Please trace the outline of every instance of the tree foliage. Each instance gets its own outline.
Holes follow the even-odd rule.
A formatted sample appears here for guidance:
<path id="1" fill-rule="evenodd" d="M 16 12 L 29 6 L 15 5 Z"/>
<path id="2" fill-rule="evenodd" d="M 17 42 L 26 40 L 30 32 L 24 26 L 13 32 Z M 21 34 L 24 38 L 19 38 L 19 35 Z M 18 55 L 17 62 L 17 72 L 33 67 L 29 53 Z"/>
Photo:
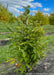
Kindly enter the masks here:
<path id="1" fill-rule="evenodd" d="M 13 29 L 9 28 L 11 30 L 12 34 L 11 40 L 12 42 L 10 46 L 10 49 L 11 57 L 15 59 L 16 61 L 17 59 L 17 63 L 20 64 L 19 68 L 17 70 L 21 71 L 21 73 L 27 72 L 26 71 L 27 69 L 32 70 L 32 68 L 36 63 L 37 65 L 38 61 L 44 57 L 44 52 L 46 44 L 43 40 L 44 39 L 43 35 L 44 31 L 42 27 L 41 28 L 40 23 L 36 23 L 38 22 L 32 20 L 31 17 L 33 16 L 28 16 L 30 15 L 26 16 L 28 15 L 25 16 L 23 13 L 23 17 L 27 17 L 24 24 L 23 20 L 19 19 L 21 20 L 18 20 L 18 25 L 15 29 L 17 30 L 15 32 Z M 29 20 L 30 18 L 30 22 Z"/>
<path id="2" fill-rule="evenodd" d="M 40 25 L 44 25 L 49 24 L 49 20 L 47 15 L 45 15 L 41 12 L 38 10 L 38 12 L 34 15 L 33 19 L 35 20 L 32 21 L 37 21 L 35 22 L 42 24 Z"/>
<path id="3" fill-rule="evenodd" d="M 24 7 L 25 10 L 23 14 L 18 17 L 18 19 L 15 18 L 12 13 L 9 12 L 4 6 L 0 5 L 0 21 L 10 22 L 14 23 L 12 22 L 17 21 L 18 23 L 17 27 L 14 28 L 16 29 L 14 29 L 10 27 L 8 28 L 12 33 L 13 34 L 9 37 L 11 37 L 11 41 L 10 50 L 9 49 L 11 56 L 10 57 L 14 59 L 15 59 L 14 62 L 11 63 L 16 63 L 17 62 L 19 68 L 17 69 L 21 71 L 21 73 L 27 72 L 26 71 L 27 69 L 32 70 L 32 68 L 36 63 L 37 65 L 38 61 L 44 57 L 44 52 L 46 44 L 43 40 L 44 38 L 43 33 L 44 35 L 44 31 L 42 27 L 40 26 L 45 24 L 48 22 L 44 20 L 48 20 L 48 17 L 43 15 L 39 10 L 35 15 L 36 16 L 30 15 L 29 14 L 30 12 L 29 7 L 31 6 Z"/>
<path id="4" fill-rule="evenodd" d="M 52 12 L 51 14 L 50 12 L 49 21 L 52 26 L 53 24 L 54 26 L 54 12 Z"/>
<path id="5" fill-rule="evenodd" d="M 11 13 L 6 9 L 8 8 L 6 8 L 0 4 L 0 21 L 5 22 L 11 22 L 9 23 L 15 22 L 15 18 L 12 13 Z"/>

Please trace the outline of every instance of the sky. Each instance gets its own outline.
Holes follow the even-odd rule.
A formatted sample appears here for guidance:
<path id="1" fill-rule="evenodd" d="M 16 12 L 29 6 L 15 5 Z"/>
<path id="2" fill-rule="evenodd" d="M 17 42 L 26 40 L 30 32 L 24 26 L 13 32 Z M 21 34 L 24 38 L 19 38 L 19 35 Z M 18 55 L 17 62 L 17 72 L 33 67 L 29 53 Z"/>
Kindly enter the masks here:
<path id="1" fill-rule="evenodd" d="M 20 12 L 20 14 L 23 13 L 24 9 L 23 8 L 23 6 L 27 7 L 26 6 L 30 5 L 30 14 L 33 14 L 37 12 L 37 10 L 43 11 L 45 15 L 46 12 L 48 14 L 54 10 L 54 0 L 0 0 L 0 4 L 1 2 L 3 6 L 4 5 L 6 8 L 8 2 L 8 10 L 14 14 L 15 16 L 19 15 Z"/>

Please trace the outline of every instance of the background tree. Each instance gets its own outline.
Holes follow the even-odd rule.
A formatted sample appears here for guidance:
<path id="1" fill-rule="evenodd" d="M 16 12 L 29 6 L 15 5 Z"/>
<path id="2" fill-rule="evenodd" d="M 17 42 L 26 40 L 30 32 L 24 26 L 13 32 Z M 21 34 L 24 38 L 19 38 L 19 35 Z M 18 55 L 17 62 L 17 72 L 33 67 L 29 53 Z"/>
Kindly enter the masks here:
<path id="1" fill-rule="evenodd" d="M 35 22 L 40 23 L 40 25 L 50 24 L 49 23 L 49 21 L 48 16 L 43 14 L 43 12 L 41 12 L 38 10 L 37 14 L 36 12 L 33 18 L 33 21 L 37 21 Z"/>
<path id="2" fill-rule="evenodd" d="M 54 25 L 54 10 L 51 14 L 50 12 L 49 21 L 51 25 Z"/>
<path id="3" fill-rule="evenodd" d="M 49 24 L 49 17 L 46 13 L 44 16 L 44 25 Z"/>
<path id="4" fill-rule="evenodd" d="M 15 22 L 15 16 L 13 16 L 13 14 L 8 11 L 6 7 L 5 9 L 4 5 L 3 7 L 2 4 L 0 4 L 0 21 L 3 22 L 11 22 L 9 23 Z"/>

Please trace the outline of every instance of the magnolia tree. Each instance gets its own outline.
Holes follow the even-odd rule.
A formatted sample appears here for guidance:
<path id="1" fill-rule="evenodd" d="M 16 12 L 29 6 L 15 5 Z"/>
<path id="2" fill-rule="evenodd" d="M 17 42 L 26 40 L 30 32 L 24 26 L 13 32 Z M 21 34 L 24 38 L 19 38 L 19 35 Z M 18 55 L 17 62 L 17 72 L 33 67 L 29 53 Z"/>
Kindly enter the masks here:
<path id="1" fill-rule="evenodd" d="M 18 25 L 15 29 L 17 30 L 15 32 L 13 29 L 9 28 L 12 33 L 11 40 L 12 44 L 11 42 L 10 48 L 11 58 L 14 58 L 14 62 L 12 63 L 17 63 L 18 65 L 18 66 L 17 70 L 21 71 L 22 74 L 26 72 L 28 69 L 31 70 L 32 70 L 32 67 L 36 64 L 37 64 L 39 60 L 43 58 L 45 54 L 44 53 L 46 45 L 46 42 L 42 41 L 44 40 L 44 35 L 43 37 L 44 31 L 42 27 L 41 27 L 39 23 L 37 23 L 34 21 L 30 19 L 30 21 L 28 21 L 30 17 L 28 17 L 27 16 L 29 15 L 26 14 L 25 16 L 23 13 L 24 18 L 25 17 L 27 17 L 26 19 L 25 24 L 22 20 L 18 20 Z"/>

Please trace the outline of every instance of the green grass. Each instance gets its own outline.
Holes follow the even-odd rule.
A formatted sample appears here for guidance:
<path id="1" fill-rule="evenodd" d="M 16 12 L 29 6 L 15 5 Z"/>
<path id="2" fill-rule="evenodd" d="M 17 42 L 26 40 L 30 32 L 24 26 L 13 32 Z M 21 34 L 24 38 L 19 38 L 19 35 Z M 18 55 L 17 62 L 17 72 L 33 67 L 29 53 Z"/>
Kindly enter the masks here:
<path id="1" fill-rule="evenodd" d="M 44 29 L 53 28 L 54 28 L 54 25 L 43 25 Z"/>
<path id="2" fill-rule="evenodd" d="M 1 22 L 0 23 L 0 33 L 10 32 L 10 30 L 6 27 L 9 27 L 13 29 L 14 31 L 15 29 L 15 27 L 19 24 L 15 23 L 11 23 L 13 24 L 7 23 L 5 23 L 5 24 Z M 0 35 L 0 40 L 6 39 L 10 37 L 8 36 L 11 36 L 11 34 L 3 34 L 5 35 Z"/>
<path id="3" fill-rule="evenodd" d="M 54 54 L 54 44 L 51 43 L 46 49 L 46 53 L 49 53 L 52 54 L 50 53 Z"/>
<path id="4" fill-rule="evenodd" d="M 5 24 L 1 22 L 0 23 L 0 33 L 3 32 L 9 32 L 9 31 L 6 26 L 7 23 Z"/>
<path id="5" fill-rule="evenodd" d="M 44 40 L 48 42 L 48 47 L 46 48 L 46 52 L 48 52 L 54 54 L 54 35 L 47 36 L 47 38 L 48 39 Z"/>
<path id="6" fill-rule="evenodd" d="M 46 33 L 54 32 L 54 25 L 44 25 L 43 27 Z"/>
<path id="7" fill-rule="evenodd" d="M 52 29 L 48 30 L 50 29 L 44 31 L 47 33 L 54 32 L 54 29 Z"/>
<path id="8" fill-rule="evenodd" d="M 48 43 L 54 43 L 54 33 L 53 35 L 47 36 L 47 39 Z"/>
<path id="9" fill-rule="evenodd" d="M 7 61 L 10 56 L 9 49 L 9 45 L 5 45 L 7 46 L 0 46 L 0 63 L 2 63 L 6 61 L 6 59 Z"/>
<path id="10" fill-rule="evenodd" d="M 10 32 L 10 30 L 6 27 L 9 27 L 13 29 L 14 31 L 14 28 L 19 24 L 15 23 L 11 23 L 13 24 L 8 23 L 4 23 L 0 22 L 0 33 L 5 32 Z"/>
<path id="11" fill-rule="evenodd" d="M 0 40 L 3 40 L 8 38 L 12 35 L 10 34 L 6 34 L 4 35 L 0 35 Z"/>

